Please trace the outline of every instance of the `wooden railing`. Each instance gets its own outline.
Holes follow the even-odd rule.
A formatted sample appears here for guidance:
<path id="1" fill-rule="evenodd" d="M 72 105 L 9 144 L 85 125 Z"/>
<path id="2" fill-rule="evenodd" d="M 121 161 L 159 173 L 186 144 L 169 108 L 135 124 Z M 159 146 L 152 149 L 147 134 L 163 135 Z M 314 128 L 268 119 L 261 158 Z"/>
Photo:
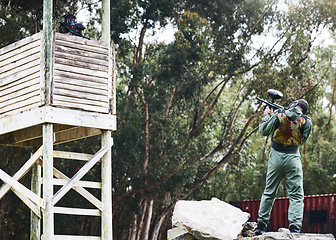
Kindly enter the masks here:
<path id="1" fill-rule="evenodd" d="M 92 112 L 111 114 L 115 114 L 115 93 L 114 64 L 114 52 L 112 47 L 106 43 L 95 40 L 89 40 L 79 37 L 54 32 L 52 40 L 51 77 L 49 92 L 45 92 L 45 81 L 44 75 L 45 71 L 44 56 L 44 37 L 42 31 L 30 37 L 24 39 L 0 49 L 0 115 L 25 111 L 46 105 L 57 107 L 82 110 Z M 49 94 L 49 98 L 45 98 L 45 94 Z M 50 99 L 50 102 L 46 102 L 45 99 Z"/>

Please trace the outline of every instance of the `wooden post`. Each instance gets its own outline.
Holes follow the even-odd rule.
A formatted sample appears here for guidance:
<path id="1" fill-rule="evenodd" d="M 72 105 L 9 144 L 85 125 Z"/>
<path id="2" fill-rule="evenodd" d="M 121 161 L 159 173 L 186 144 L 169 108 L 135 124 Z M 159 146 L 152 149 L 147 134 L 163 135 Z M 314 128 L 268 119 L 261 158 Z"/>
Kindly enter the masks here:
<path id="1" fill-rule="evenodd" d="M 49 123 L 45 123 L 43 126 L 43 198 L 45 202 L 45 208 L 43 214 L 43 240 L 53 240 L 54 236 L 54 216 L 52 203 L 53 191 L 53 125 Z M 51 60 L 52 20 L 52 16 L 53 0 L 43 0 L 43 27 L 45 38 L 45 103 L 47 105 L 49 105 L 51 100 L 50 97 L 51 69 Z"/>
<path id="2" fill-rule="evenodd" d="M 39 196 L 41 196 L 41 167 L 37 164 L 35 163 L 32 167 L 31 187 L 31 191 L 38 195 Z M 41 219 L 32 211 L 31 210 L 31 214 L 30 233 L 30 240 L 40 240 L 41 238 Z"/>
<path id="3" fill-rule="evenodd" d="M 111 150 L 109 150 L 104 156 L 101 160 L 102 174 L 101 172 L 102 178 L 102 202 L 103 206 L 102 219 L 102 240 L 113 240 L 112 223 L 112 161 Z M 110 32 L 110 0 L 102 0 L 102 40 L 107 43 L 111 46 L 110 41 L 111 43 Z M 107 131 L 103 130 L 102 133 L 102 145 L 104 146 L 111 137 L 111 131 Z M 108 52 L 111 54 L 111 51 Z"/>
<path id="4" fill-rule="evenodd" d="M 52 202 L 53 192 L 53 125 L 49 123 L 45 123 L 43 126 L 43 198 L 45 202 L 45 208 L 43 214 L 43 240 L 53 240 L 54 236 L 54 219 Z M 53 0 L 43 0 L 43 27 L 45 38 L 45 50 L 44 48 L 45 56 L 45 104 L 48 105 L 50 104 L 50 94 L 51 70 L 51 51 L 52 29 L 52 16 Z"/>
<path id="5" fill-rule="evenodd" d="M 52 38 L 52 15 L 53 1 L 51 0 L 44 0 L 43 5 L 43 27 L 45 38 L 45 50 L 44 48 L 45 56 L 45 101 L 46 105 L 49 105 L 51 100 L 50 98 L 50 94 L 51 70 L 51 56 L 52 42 L 51 44 Z"/>
<path id="6" fill-rule="evenodd" d="M 112 223 L 112 163 L 111 150 L 108 150 L 101 160 L 101 164 L 102 192 L 102 203 L 103 207 L 102 216 L 102 240 L 113 240 Z M 111 137 L 111 131 L 103 131 L 101 136 L 102 138 L 102 144 L 103 146 L 108 142 Z"/>
<path id="7" fill-rule="evenodd" d="M 111 38 L 110 35 L 110 23 L 111 25 L 110 18 L 110 0 L 103 0 L 102 3 L 102 40 L 110 45 Z"/>
<path id="8" fill-rule="evenodd" d="M 52 201 L 53 193 L 53 124 L 45 123 L 43 126 L 43 198 L 45 202 L 45 208 L 43 214 L 43 240 L 53 240 L 54 236 L 54 217 Z"/>

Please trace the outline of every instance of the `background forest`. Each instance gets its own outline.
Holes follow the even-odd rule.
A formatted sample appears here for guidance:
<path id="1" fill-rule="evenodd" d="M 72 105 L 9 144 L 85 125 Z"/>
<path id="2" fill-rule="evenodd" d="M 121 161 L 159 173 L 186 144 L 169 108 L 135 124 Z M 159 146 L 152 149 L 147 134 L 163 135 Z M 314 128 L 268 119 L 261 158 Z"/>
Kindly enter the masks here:
<path id="1" fill-rule="evenodd" d="M 175 203 L 180 199 L 208 199 L 216 197 L 224 201 L 259 199 L 263 191 L 267 166 L 269 139 L 262 137 L 257 131 L 263 107 L 254 97 L 258 96 L 267 99 L 266 90 L 272 88 L 280 90 L 284 95 L 279 104 L 286 106 L 293 100 L 304 98 L 309 102 L 310 108 L 308 113 L 314 124 L 310 138 L 301 150 L 304 173 L 304 195 L 336 193 L 335 137 L 336 45 L 335 39 L 336 23 L 336 2 L 332 0 L 123 0 L 111 0 L 111 40 L 116 44 L 118 76 L 117 97 L 117 112 L 118 130 L 113 133 L 113 233 L 116 240 L 146 240 L 167 239 L 166 232 L 170 225 L 171 214 Z M 42 30 L 42 0 L 0 0 L 0 48 Z M 29 239 L 30 211 L 14 194 L 8 193 L 0 202 L 0 239 Z M 100 2 L 96 0 L 54 0 L 54 27 L 56 31 L 63 15 L 69 11 L 77 14 L 84 8 L 88 13 L 85 35 L 99 40 Z M 59 216 L 55 218 L 55 234 L 100 235 L 100 220 L 96 218 Z M 29 157 L 33 150 L 0 145 L 0 168 L 12 175 Z M 98 151 L 100 143 L 99 137 L 93 137 L 62 146 L 70 150 L 88 153 Z M 76 167 L 61 160 L 60 164 L 72 175 Z M 88 177 L 98 178 L 100 169 L 94 169 Z M 280 186 L 278 197 L 286 196 L 285 186 Z M 28 173 L 22 182 L 29 187 L 31 177 Z M 169 35 L 162 36 L 162 31 L 166 28 L 170 29 Z"/>

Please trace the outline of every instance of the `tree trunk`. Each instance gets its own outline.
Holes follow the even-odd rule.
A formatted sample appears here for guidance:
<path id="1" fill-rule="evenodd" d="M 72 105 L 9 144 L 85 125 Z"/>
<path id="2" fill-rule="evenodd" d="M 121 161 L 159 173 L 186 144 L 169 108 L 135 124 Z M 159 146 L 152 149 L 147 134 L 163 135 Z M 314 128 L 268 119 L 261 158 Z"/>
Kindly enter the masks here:
<path id="1" fill-rule="evenodd" d="M 150 227 L 152 216 L 153 202 L 155 201 L 152 199 L 150 199 L 146 201 L 146 205 L 148 205 L 146 213 L 145 221 L 144 230 L 141 240 L 148 240 L 149 238 L 149 233 Z"/>
<path id="2" fill-rule="evenodd" d="M 143 233 L 144 228 L 143 228 L 146 215 L 147 210 L 148 202 L 146 199 L 144 202 L 143 200 L 143 205 L 142 214 L 139 224 L 138 230 L 137 233 L 137 238 L 135 239 L 140 240 Z"/>
<path id="3" fill-rule="evenodd" d="M 133 216 L 133 224 L 131 227 L 130 225 L 128 240 L 136 240 L 137 230 L 137 215 L 134 211 Z"/>
<path id="4" fill-rule="evenodd" d="M 336 73 L 335 71 L 333 82 L 333 87 L 332 98 L 330 104 L 330 110 L 328 124 L 327 122 L 326 129 L 325 140 L 329 139 L 328 138 L 329 131 L 330 125 L 332 118 L 332 110 L 334 106 L 335 97 L 336 85 Z"/>
<path id="5" fill-rule="evenodd" d="M 159 235 L 162 224 L 168 212 L 169 211 L 165 211 L 163 212 L 156 217 L 156 220 L 152 229 L 152 233 L 150 239 L 151 240 L 157 240 Z"/>

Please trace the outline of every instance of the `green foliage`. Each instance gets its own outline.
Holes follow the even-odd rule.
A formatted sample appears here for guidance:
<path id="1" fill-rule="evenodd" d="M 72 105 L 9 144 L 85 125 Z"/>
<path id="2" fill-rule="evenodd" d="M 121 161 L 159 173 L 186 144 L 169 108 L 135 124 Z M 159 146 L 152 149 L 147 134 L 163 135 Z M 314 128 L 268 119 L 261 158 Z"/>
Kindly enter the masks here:
<path id="1" fill-rule="evenodd" d="M 329 114 L 334 105 L 332 92 L 328 91 L 334 83 L 333 48 L 319 48 L 315 45 L 315 35 L 323 29 L 335 29 L 335 1 L 299 1 L 287 3 L 286 12 L 273 2 L 258 0 L 233 0 L 229 1 L 215 0 L 150 0 L 144 1 L 112 0 L 111 5 L 111 38 L 117 45 L 117 67 L 118 71 L 117 104 L 118 130 L 113 133 L 114 142 L 113 151 L 113 214 L 114 238 L 126 239 L 137 215 L 138 225 L 144 211 L 142 203 L 149 199 L 154 200 L 153 215 L 150 232 L 153 232 L 158 217 L 170 214 L 174 203 L 179 199 L 208 199 L 214 196 L 226 201 L 260 198 L 264 186 L 268 155 L 269 141 L 255 132 L 261 116 L 254 96 L 266 97 L 266 90 L 270 88 L 280 89 L 285 96 L 279 103 L 286 106 L 293 100 L 303 97 L 309 102 L 311 115 L 314 124 L 311 138 L 301 149 L 303 157 L 306 194 L 317 194 L 335 191 L 334 176 L 334 140 L 335 136 L 334 121 Z M 3 46 L 16 41 L 41 29 L 41 1 L 1 1 L 0 6 L 0 45 Z M 63 14 L 69 11 L 76 13 L 81 5 L 89 9 L 92 18 L 88 25 L 89 37 L 99 37 L 100 33 L 94 27 L 99 21 L 100 11 L 97 7 L 97 2 L 85 1 L 56 0 L 54 4 L 54 26 L 55 30 Z M 175 31 L 175 40 L 169 43 L 144 41 L 149 30 L 156 31 L 169 23 L 173 24 Z M 95 153 L 100 145 L 100 138 L 94 137 L 56 147 L 71 151 Z M 0 225 L 1 229 L 5 229 L 2 238 L 12 238 L 19 228 L 13 223 L 19 219 L 28 223 L 23 204 L 12 218 L 8 217 L 7 225 Z M 66 219 L 84 227 L 75 233 L 99 234 L 99 223 L 93 219 L 70 219 Z M 61 159 L 54 163 L 68 175 L 73 175 L 80 166 Z M 2 148 L 6 154 L 0 156 L 1 169 L 11 172 L 6 159 L 13 154 L 13 159 L 17 159 L 17 154 L 9 148 Z M 57 233 L 70 232 L 72 226 L 66 223 L 63 218 L 56 218 Z M 86 176 L 86 180 L 95 180 L 101 176 L 98 168 Z M 74 194 L 70 196 L 82 207 L 89 206 Z M 0 205 L 0 216 L 6 215 L 6 206 Z M 278 196 L 285 196 L 284 186 L 280 187 Z M 158 239 L 166 239 L 163 228 Z M 13 199 L 1 200 L 7 204 L 17 200 Z M 169 227 L 170 221 L 166 219 L 162 226 Z M 70 204 L 71 200 L 64 199 L 62 204 Z M 326 107 L 322 107 L 322 102 L 327 102 Z M 14 163 L 20 166 L 19 160 Z"/>
<path id="2" fill-rule="evenodd" d="M 0 2 L 0 47 L 3 47 L 9 44 L 17 41 L 25 37 L 27 37 L 42 30 L 43 16 L 43 1 L 41 0 L 34 1 L 18 0 L 4 0 Z M 94 12 L 94 9 L 98 8 L 98 4 L 96 1 L 88 0 L 53 0 L 53 29 L 58 31 L 59 22 L 63 21 L 63 16 L 67 13 L 77 14 L 81 7 L 88 9 L 88 11 Z M 88 28 L 88 36 L 92 37 L 99 36 L 93 32 L 97 32 L 95 24 L 91 19 Z"/>

